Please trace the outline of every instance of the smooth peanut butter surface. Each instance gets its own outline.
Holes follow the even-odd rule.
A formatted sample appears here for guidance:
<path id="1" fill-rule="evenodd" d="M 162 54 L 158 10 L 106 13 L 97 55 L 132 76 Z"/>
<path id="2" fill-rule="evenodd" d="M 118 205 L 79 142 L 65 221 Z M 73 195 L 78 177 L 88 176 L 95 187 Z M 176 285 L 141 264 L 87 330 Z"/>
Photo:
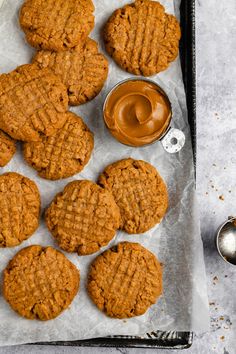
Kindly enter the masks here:
<path id="1" fill-rule="evenodd" d="M 130 80 L 121 84 L 114 89 L 108 97 L 104 109 L 104 119 L 107 126 L 110 131 L 115 138 L 122 143 L 132 146 L 142 146 L 153 142 L 161 137 L 168 127 L 171 117 L 171 108 L 170 103 L 164 92 L 154 83 L 141 80 Z"/>

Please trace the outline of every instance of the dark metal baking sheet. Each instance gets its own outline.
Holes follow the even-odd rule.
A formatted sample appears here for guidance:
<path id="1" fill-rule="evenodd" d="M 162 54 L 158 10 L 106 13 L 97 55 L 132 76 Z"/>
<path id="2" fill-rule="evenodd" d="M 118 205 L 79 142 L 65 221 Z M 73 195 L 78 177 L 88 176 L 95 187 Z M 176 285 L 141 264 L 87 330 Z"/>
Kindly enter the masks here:
<path id="1" fill-rule="evenodd" d="M 193 150 L 194 156 L 194 162 L 196 165 L 196 65 L 195 42 L 195 0 L 182 0 L 180 9 L 181 17 L 182 38 L 180 46 L 180 55 L 182 67 L 183 77 L 186 93 L 188 112 L 188 118 L 191 131 L 192 143 Z"/>
<path id="2" fill-rule="evenodd" d="M 192 143 L 194 155 L 194 163 L 196 163 L 196 87 L 195 82 L 196 78 L 195 63 L 195 0 L 182 0 L 181 5 L 181 17 L 182 37 L 180 47 L 180 54 L 184 81 L 186 92 L 188 112 L 188 117 L 191 131 Z M 121 347 L 130 348 L 134 347 L 139 348 L 156 348 L 183 349 L 188 348 L 192 345 L 193 337 L 193 332 L 176 332 L 172 331 L 168 332 L 156 331 L 145 335 L 144 337 L 128 336 L 116 336 L 103 338 L 99 338 L 87 340 L 62 342 L 38 343 L 41 344 L 67 346 L 74 346 L 107 347 Z"/>
<path id="3" fill-rule="evenodd" d="M 192 344 L 193 338 L 193 332 L 176 332 L 172 331 L 168 332 L 156 331 L 142 337 L 128 336 L 117 336 L 77 341 L 56 342 L 44 343 L 36 343 L 39 344 L 48 345 L 82 347 L 108 347 L 131 348 L 139 348 L 162 349 L 185 349 L 189 348 Z"/>

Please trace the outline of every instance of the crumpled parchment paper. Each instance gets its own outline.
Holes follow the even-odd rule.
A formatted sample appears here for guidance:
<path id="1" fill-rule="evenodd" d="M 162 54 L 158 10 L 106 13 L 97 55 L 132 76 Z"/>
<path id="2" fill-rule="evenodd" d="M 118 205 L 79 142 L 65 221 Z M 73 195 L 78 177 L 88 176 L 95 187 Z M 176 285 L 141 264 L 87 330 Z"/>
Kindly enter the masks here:
<path id="1" fill-rule="evenodd" d="M 32 321 L 22 318 L 12 311 L 0 294 L 0 345 L 10 345 L 29 342 L 65 340 L 74 340 L 111 335 L 139 335 L 153 330 L 206 331 L 209 323 L 204 261 L 195 194 L 193 158 L 187 115 L 185 96 L 179 59 L 174 62 L 166 71 L 153 77 L 169 95 L 173 108 L 173 126 L 184 131 L 187 143 L 180 153 L 171 155 L 164 151 L 160 143 L 141 148 L 130 148 L 117 143 L 105 128 L 102 117 L 102 106 L 106 95 L 113 85 L 131 75 L 122 70 L 110 59 L 109 77 L 101 93 L 91 102 L 71 110 L 82 116 L 95 135 L 95 147 L 91 160 L 82 173 L 66 180 L 54 182 L 41 179 L 23 160 L 19 143 L 17 154 L 7 167 L 1 168 L 0 172 L 15 171 L 32 178 L 37 184 L 41 193 L 43 211 L 57 192 L 61 191 L 68 182 L 74 179 L 90 179 L 96 181 L 99 174 L 109 163 L 127 157 L 146 160 L 156 167 L 167 183 L 169 195 L 169 210 L 162 223 L 143 235 L 129 235 L 119 231 L 109 246 L 124 240 L 138 242 L 156 254 L 164 266 L 164 294 L 154 306 L 142 316 L 126 320 L 110 319 L 98 310 L 86 294 L 86 278 L 89 264 L 98 255 L 79 257 L 75 254 L 65 254 L 81 271 L 81 287 L 70 308 L 57 318 L 48 322 Z M 18 23 L 18 12 L 23 0 L 0 0 L 0 73 L 12 71 L 18 65 L 30 62 L 34 49 L 27 45 Z M 5 249 L 0 249 L 0 268 L 1 272 L 17 251 L 31 244 L 36 244 L 57 246 L 47 229 L 42 216 L 39 228 L 31 238 L 18 247 Z M 90 37 L 99 40 L 101 50 L 104 50 L 101 34 L 102 25 L 115 9 L 126 4 L 128 0 L 94 0 L 96 11 L 96 26 Z M 179 0 L 161 0 L 168 12 L 179 15 Z"/>

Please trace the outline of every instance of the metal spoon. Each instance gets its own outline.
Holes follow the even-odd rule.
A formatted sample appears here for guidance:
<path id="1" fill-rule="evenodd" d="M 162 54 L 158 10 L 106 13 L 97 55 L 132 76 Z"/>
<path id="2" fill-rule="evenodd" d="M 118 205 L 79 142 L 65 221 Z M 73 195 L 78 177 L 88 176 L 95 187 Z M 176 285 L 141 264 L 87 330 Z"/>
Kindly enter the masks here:
<path id="1" fill-rule="evenodd" d="M 228 263 L 233 264 L 231 265 L 236 265 L 236 217 L 229 217 L 227 221 L 221 226 L 217 234 L 216 241 L 218 251 L 222 258 Z"/>

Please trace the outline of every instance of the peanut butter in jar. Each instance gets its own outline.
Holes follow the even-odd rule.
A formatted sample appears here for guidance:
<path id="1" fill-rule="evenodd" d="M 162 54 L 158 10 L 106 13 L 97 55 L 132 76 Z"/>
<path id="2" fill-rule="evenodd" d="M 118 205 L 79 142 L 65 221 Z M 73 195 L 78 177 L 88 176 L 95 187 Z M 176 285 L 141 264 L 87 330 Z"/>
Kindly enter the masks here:
<path id="1" fill-rule="evenodd" d="M 104 105 L 104 120 L 107 127 L 115 138 L 120 142 L 127 145 L 136 147 L 146 145 L 160 139 L 169 127 L 172 116 L 171 105 L 167 95 L 165 93 L 157 84 L 149 80 L 135 79 L 130 79 L 118 84 L 108 95 Z"/>

